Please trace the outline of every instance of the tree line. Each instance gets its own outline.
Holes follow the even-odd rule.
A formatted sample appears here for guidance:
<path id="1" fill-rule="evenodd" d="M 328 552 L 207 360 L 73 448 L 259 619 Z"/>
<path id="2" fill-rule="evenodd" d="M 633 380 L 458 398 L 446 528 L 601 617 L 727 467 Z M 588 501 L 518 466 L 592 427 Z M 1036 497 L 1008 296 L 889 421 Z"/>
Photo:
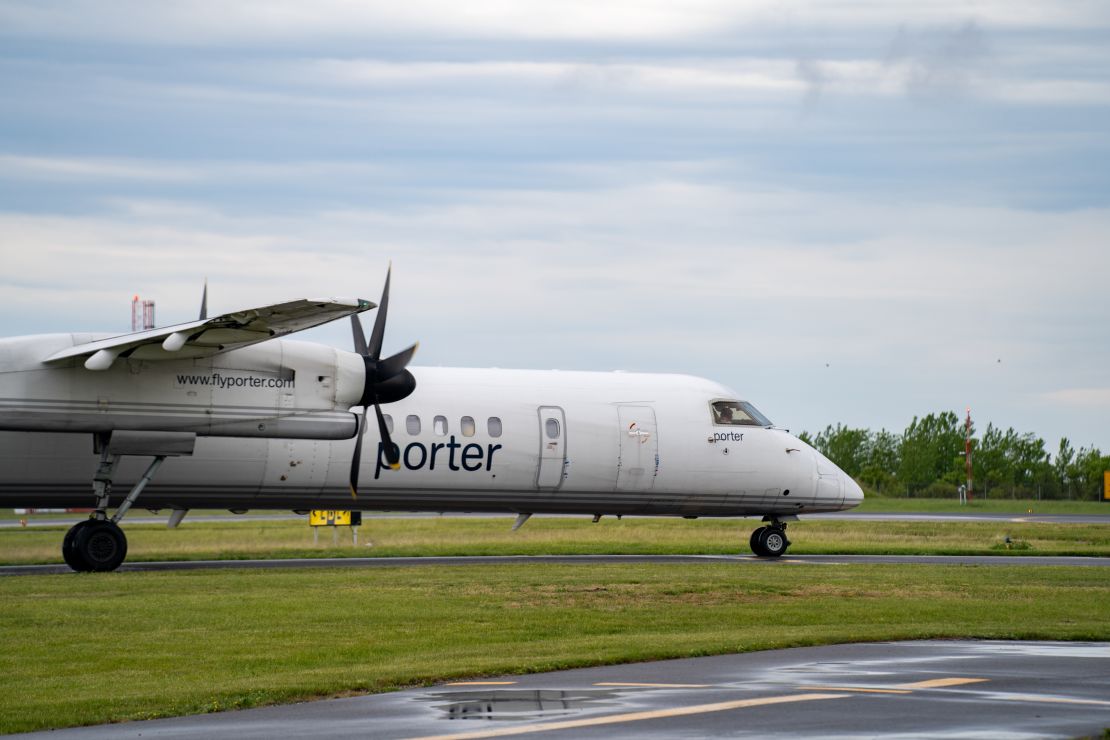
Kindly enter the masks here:
<path id="1" fill-rule="evenodd" d="M 885 430 L 853 429 L 838 423 L 814 435 L 804 432 L 800 436 L 863 485 L 885 496 L 954 497 L 966 480 L 964 457 L 966 426 L 955 412 L 947 411 L 914 419 L 901 434 Z M 1044 440 L 1032 433 L 1021 433 L 989 424 L 981 436 L 972 428 L 973 493 L 976 497 L 1099 500 L 1103 495 L 1103 471 L 1110 470 L 1110 458 L 1094 446 L 1075 449 L 1067 438 L 1061 439 L 1054 454 L 1047 451 Z"/>

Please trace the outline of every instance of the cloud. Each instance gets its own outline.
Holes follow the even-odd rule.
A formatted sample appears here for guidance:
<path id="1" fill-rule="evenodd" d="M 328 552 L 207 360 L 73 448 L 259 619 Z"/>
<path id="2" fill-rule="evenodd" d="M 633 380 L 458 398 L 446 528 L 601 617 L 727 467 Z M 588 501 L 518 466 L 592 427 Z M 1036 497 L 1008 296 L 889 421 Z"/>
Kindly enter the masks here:
<path id="1" fill-rule="evenodd" d="M 1075 388 L 1058 390 L 1042 394 L 1043 398 L 1052 403 L 1075 407 L 1086 410 L 1093 408 L 1110 408 L 1110 387 L 1102 387 L 1100 388 Z"/>
<path id="2" fill-rule="evenodd" d="M 1088 105 L 1105 106 L 1110 105 L 1110 83 L 1098 81 L 1088 81 L 1068 79 L 1024 80 L 1011 80 L 1000 80 L 990 88 L 982 88 L 981 93 L 988 97 L 1005 102 L 1038 105 Z"/>
<path id="3" fill-rule="evenodd" d="M 198 167 L 182 164 L 154 163 L 132 159 L 115 159 L 80 157 L 56 157 L 0 155 L 0 178 L 22 180 L 97 181 L 106 180 L 129 180 L 175 182 L 192 181 L 201 177 Z"/>
<path id="4" fill-rule="evenodd" d="M 412 263 L 430 292 L 424 311 L 429 315 L 451 310 L 452 286 L 462 274 L 477 290 L 468 305 L 492 315 L 505 303 L 526 303 L 544 283 L 582 284 L 583 268 L 620 288 L 618 294 L 659 296 L 686 305 L 708 302 L 842 301 L 934 306 L 935 317 L 915 319 L 932 333 L 942 331 L 938 324 L 973 308 L 999 319 L 1021 313 L 1034 291 L 1039 302 L 1066 302 L 1072 293 L 1096 290 L 1101 279 L 1090 266 L 1105 263 L 1102 237 L 1110 227 L 1110 211 L 1038 213 L 991 207 L 893 201 L 875 205 L 819 192 L 743 188 L 670 179 L 613 186 L 603 182 L 623 179 L 606 173 L 594 187 L 563 190 L 439 191 L 402 207 L 326 210 L 286 215 L 228 213 L 212 204 L 119 198 L 109 201 L 112 210 L 94 217 L 0 215 L 0 240 L 23 280 L 57 285 L 58 294 L 91 278 L 108 284 L 124 264 L 131 280 L 173 285 L 188 284 L 199 274 L 235 276 L 238 295 L 260 302 L 299 294 L 307 283 L 317 292 L 357 292 L 349 279 L 391 256 Z M 583 322 L 608 299 L 601 294 L 560 313 Z M 902 341 L 898 324 L 871 321 L 867 330 L 877 340 Z M 1059 244 L 1056 254 L 1043 251 L 1045 239 Z M 828 241 L 830 232 L 845 235 L 839 243 Z M 942 333 L 959 335 L 955 325 Z"/>
<path id="5" fill-rule="evenodd" d="M 803 106 L 806 110 L 810 110 L 816 106 L 826 82 L 826 77 L 821 68 L 820 64 L 811 59 L 801 58 L 796 61 L 797 74 L 806 86 L 803 102 Z"/>
<path id="6" fill-rule="evenodd" d="M 247 0 L 232 4 L 209 0 L 190 0 L 156 8 L 139 0 L 125 0 L 107 7 L 89 0 L 73 0 L 49 6 L 31 2 L 7 3 L 0 13 L 0 22 L 11 30 L 27 34 L 44 34 L 56 37 L 86 37 L 143 43 L 173 43 L 198 44 L 362 37 L 378 38 L 417 33 L 436 33 L 446 37 L 501 37 L 582 39 L 650 39 L 712 31 L 721 14 L 738 15 L 735 9 L 721 0 L 694 0 L 679 6 L 659 0 L 620 0 L 601 4 L 578 0 L 521 4 L 507 0 L 487 0 L 462 6 L 430 0 L 413 0 L 403 6 L 335 0 L 320 0 L 310 7 L 294 0 Z"/>
<path id="7" fill-rule="evenodd" d="M 942 98 L 962 94 L 967 90 L 980 72 L 987 55 L 987 47 L 984 33 L 976 21 L 967 21 L 956 28 L 941 34 L 924 34 L 912 32 L 902 25 L 890 43 L 883 60 L 886 67 L 897 72 L 903 81 L 907 93 L 914 97 L 929 98 Z"/>
<path id="8" fill-rule="evenodd" d="M 463 5 L 435 0 L 412 0 L 402 6 L 341 0 L 318 0 L 309 6 L 298 0 L 242 0 L 233 4 L 214 0 L 184 0 L 170 4 L 154 4 L 140 0 L 122 0 L 108 4 L 90 0 L 71 0 L 46 4 L 32 0 L 10 0 L 0 7 L 0 25 L 9 36 L 16 34 L 39 38 L 80 39 L 138 44 L 231 45 L 365 39 L 394 40 L 400 38 L 560 40 L 570 42 L 672 42 L 677 39 L 720 38 L 739 33 L 775 32 L 803 26 L 830 30 L 890 28 L 900 23 L 908 25 L 941 25 L 968 12 L 967 2 L 955 0 L 909 5 L 870 0 L 831 3 L 807 0 L 786 4 L 772 0 L 750 0 L 740 3 L 723 0 L 693 0 L 679 4 L 662 0 L 615 0 L 605 3 L 577 0 L 520 3 L 509 0 L 484 0 Z M 979 22 L 998 28 L 1032 28 L 1085 29 L 1107 25 L 1105 10 L 1100 0 L 1076 0 L 1066 3 L 1045 3 L 1034 0 L 984 0 L 973 5 Z"/>
<path id="9" fill-rule="evenodd" d="M 280 178 L 351 178 L 385 174 L 388 168 L 363 162 L 315 161 L 282 162 L 262 161 L 240 161 L 157 160 L 133 158 L 24 156 L 0 154 L 0 179 L 22 182 L 41 180 L 72 183 L 114 181 L 132 181 L 148 183 L 192 183 L 237 181 L 241 182 L 264 181 Z"/>
<path id="10" fill-rule="evenodd" d="M 316 87 L 354 87 L 407 93 L 448 90 L 455 95 L 505 93 L 511 88 L 540 89 L 550 93 L 597 92 L 606 94 L 645 95 L 661 94 L 681 98 L 720 93 L 793 95 L 804 88 L 795 77 L 793 65 L 789 61 L 773 58 L 742 57 L 729 59 L 689 58 L 660 63 L 527 62 L 521 61 L 400 62 L 375 59 L 308 59 L 253 68 L 247 75 L 256 80 L 280 80 Z"/>

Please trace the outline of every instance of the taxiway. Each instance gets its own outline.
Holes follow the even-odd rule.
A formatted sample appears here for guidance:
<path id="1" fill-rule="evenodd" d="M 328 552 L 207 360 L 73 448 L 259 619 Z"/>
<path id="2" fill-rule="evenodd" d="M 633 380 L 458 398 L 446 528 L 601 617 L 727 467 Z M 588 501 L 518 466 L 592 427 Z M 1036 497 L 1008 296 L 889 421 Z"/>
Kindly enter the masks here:
<path id="1" fill-rule="evenodd" d="M 373 737 L 454 740 L 502 737 L 585 738 L 761 737 L 1058 738 L 1098 735 L 1110 724 L 1110 643 L 920 641 L 826 646 L 603 667 L 524 676 L 508 676 L 452 683 L 391 693 L 205 715 L 39 733 L 27 736 L 70 740 L 147 739 L 311 737 L 329 739 Z"/>
<path id="2" fill-rule="evenodd" d="M 644 563 L 734 563 L 740 566 L 769 567 L 796 565 L 839 565 L 874 564 L 985 566 L 1019 567 L 1024 566 L 1067 566 L 1110 567 L 1110 557 L 1040 556 L 1004 556 L 862 555 L 788 555 L 777 559 L 756 557 L 752 555 L 511 555 L 507 556 L 455 556 L 343 558 L 323 558 L 125 562 L 116 573 L 136 572 L 201 570 L 248 568 L 258 569 L 343 567 L 348 568 L 494 565 L 519 564 L 561 564 L 566 565 Z M 0 566 L 0 576 L 76 574 L 65 564 Z"/>

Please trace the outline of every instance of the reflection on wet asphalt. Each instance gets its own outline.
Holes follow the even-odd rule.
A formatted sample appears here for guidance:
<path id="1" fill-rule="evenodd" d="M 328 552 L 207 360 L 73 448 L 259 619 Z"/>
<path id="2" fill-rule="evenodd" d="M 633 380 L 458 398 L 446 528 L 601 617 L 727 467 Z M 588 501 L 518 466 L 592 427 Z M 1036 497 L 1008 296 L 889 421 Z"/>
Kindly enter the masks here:
<path id="1" fill-rule="evenodd" d="M 572 691 L 552 690 L 503 689 L 486 691 L 454 691 L 429 694 L 426 698 L 435 708 L 443 711 L 448 720 L 515 720 L 567 715 L 584 708 L 596 708 L 612 702 L 617 693 L 610 690 L 576 690 Z"/>
<path id="2" fill-rule="evenodd" d="M 809 737 L 822 738 L 888 737 L 909 738 L 1067 738 L 1100 734 L 1110 723 L 1110 643 L 1075 642 L 931 641 L 826 646 L 622 665 L 468 681 L 391 693 L 188 717 L 41 733 L 52 740 L 137 738 L 167 740 L 232 736 L 239 740 L 300 736 L 319 738 L 450 739 L 539 735 L 544 738 L 646 738 L 759 736 L 763 738 Z"/>

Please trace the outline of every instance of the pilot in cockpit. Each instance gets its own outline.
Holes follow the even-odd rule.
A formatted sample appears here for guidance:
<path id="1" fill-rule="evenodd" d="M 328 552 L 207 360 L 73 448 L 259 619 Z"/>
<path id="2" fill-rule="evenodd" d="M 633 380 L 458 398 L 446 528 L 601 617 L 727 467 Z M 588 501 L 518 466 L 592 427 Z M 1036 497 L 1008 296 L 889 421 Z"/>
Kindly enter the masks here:
<path id="1" fill-rule="evenodd" d="M 718 425 L 735 426 L 756 426 L 771 427 L 771 422 L 746 401 L 728 400 L 712 402 L 711 406 L 712 410 L 714 423 Z"/>

